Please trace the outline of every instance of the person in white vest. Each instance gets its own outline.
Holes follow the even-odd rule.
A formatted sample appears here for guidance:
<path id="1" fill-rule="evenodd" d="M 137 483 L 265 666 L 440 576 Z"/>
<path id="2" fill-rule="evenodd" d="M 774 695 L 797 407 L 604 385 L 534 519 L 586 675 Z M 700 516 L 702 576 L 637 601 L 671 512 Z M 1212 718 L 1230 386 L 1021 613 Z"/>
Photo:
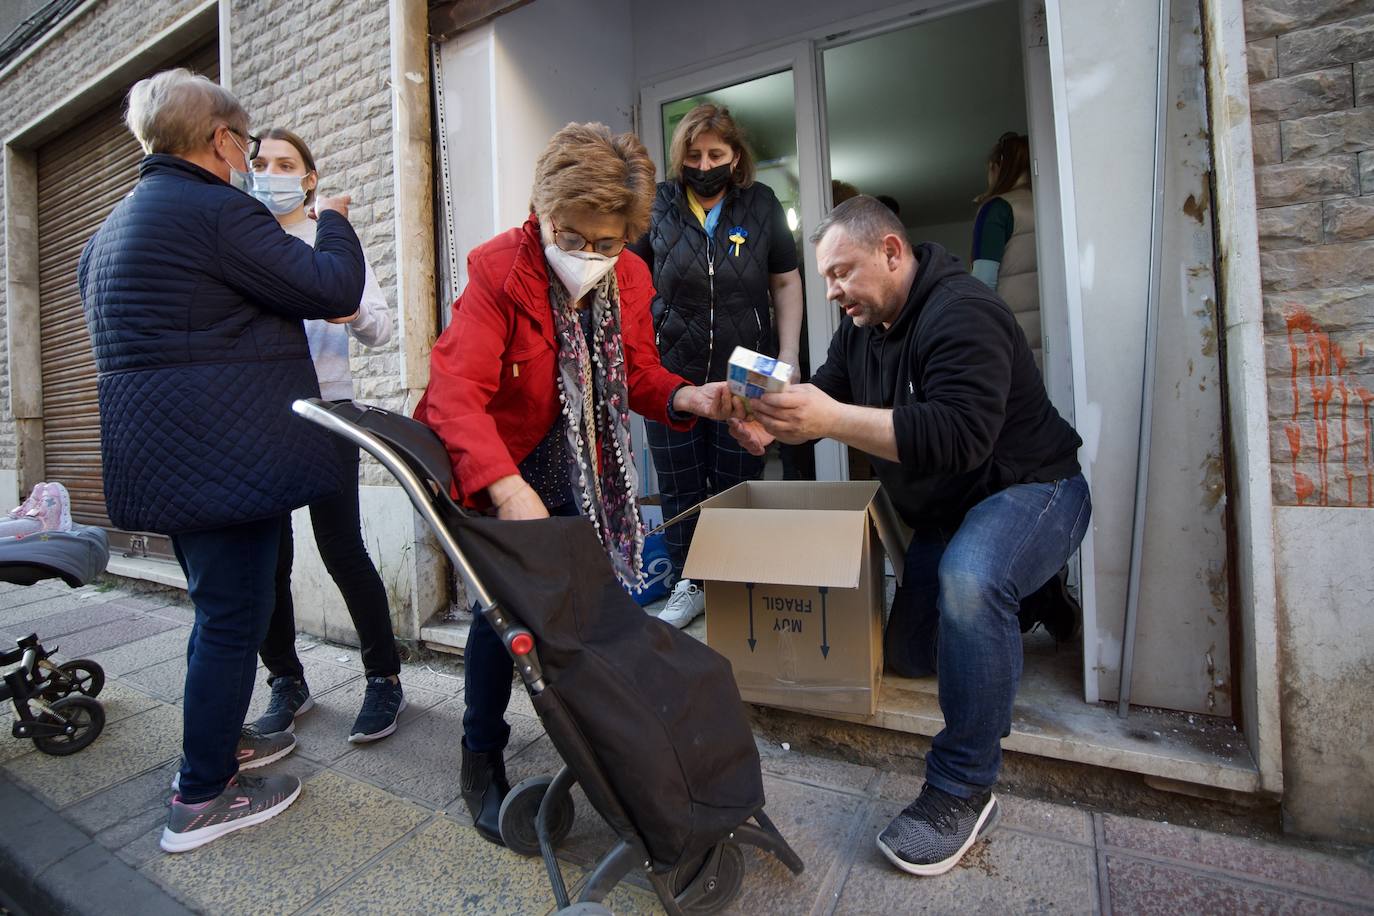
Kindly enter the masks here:
<path id="1" fill-rule="evenodd" d="M 1037 367 L 1043 369 L 1041 316 L 1037 263 L 1036 234 L 1028 137 L 1009 131 L 1000 137 L 990 153 L 987 166 L 987 191 L 974 200 L 981 205 L 975 220 L 971 271 L 973 276 L 992 288 L 1009 307 L 1028 340 Z M 1045 585 L 1022 598 L 1019 616 L 1023 633 L 1040 624 L 1060 643 L 1075 637 L 1082 611 L 1067 585 L 1068 569 L 1064 568 Z"/>
<path id="2" fill-rule="evenodd" d="M 1036 364 L 1042 368 L 1042 340 L 1034 215 L 1028 137 L 1009 131 L 1000 137 L 990 153 L 987 168 L 988 188 L 974 201 L 981 205 L 975 220 L 972 254 L 972 274 L 990 287 L 1009 306 L 1031 345 Z"/>
<path id="3" fill-rule="evenodd" d="M 315 540 L 325 566 L 340 591 L 359 638 L 362 661 L 367 682 L 362 707 L 347 737 L 354 744 L 382 739 L 394 732 L 405 701 L 399 679 L 401 661 L 395 642 L 386 590 L 360 534 L 359 449 L 340 437 L 334 440 L 348 480 L 342 491 L 309 505 Z M 293 730 L 294 719 L 314 706 L 295 647 L 296 630 L 290 583 L 293 560 L 293 532 L 288 514 L 282 528 L 277 567 L 275 605 L 267 635 L 258 651 L 267 669 L 271 693 L 270 705 L 251 727 L 264 734 Z M 289 129 L 275 128 L 263 131 L 261 147 L 252 163 L 253 173 L 249 192 L 268 208 L 286 231 L 313 246 L 317 223 L 309 214 L 319 180 L 314 157 L 305 142 Z M 372 268 L 364 256 L 365 286 L 355 314 L 344 319 L 305 321 L 305 330 L 323 398 L 330 401 L 351 400 L 355 394 L 350 363 L 350 339 L 370 348 L 384 346 L 393 335 L 390 309 Z"/>

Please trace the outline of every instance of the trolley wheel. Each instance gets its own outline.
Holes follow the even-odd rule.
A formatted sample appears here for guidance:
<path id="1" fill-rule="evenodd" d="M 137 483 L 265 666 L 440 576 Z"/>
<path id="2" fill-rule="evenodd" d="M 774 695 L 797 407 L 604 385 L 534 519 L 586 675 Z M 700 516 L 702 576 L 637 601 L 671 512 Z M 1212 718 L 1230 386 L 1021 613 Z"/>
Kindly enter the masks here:
<path id="1" fill-rule="evenodd" d="M 580 902 L 563 909 L 557 910 L 554 916 L 614 916 L 614 914 L 601 903 L 589 902 Z"/>
<path id="2" fill-rule="evenodd" d="M 745 861 L 741 848 L 737 843 L 725 841 L 712 848 L 703 858 L 680 865 L 670 873 L 668 880 L 683 913 L 698 916 L 720 912 L 734 900 L 742 888 L 745 869 Z"/>
<path id="3" fill-rule="evenodd" d="M 102 667 L 96 662 L 86 659 L 78 659 L 61 664 L 40 693 L 45 701 L 52 702 L 69 695 L 77 694 L 93 698 L 99 695 L 105 683 L 105 675 Z"/>
<path id="4" fill-rule="evenodd" d="M 536 820 L 541 803 L 554 777 L 539 776 L 526 779 L 511 789 L 501 805 L 498 822 L 502 840 L 509 849 L 523 856 L 540 856 L 540 849 L 536 827 Z M 555 807 L 550 828 L 550 839 L 555 847 L 563 841 L 571 830 L 575 814 L 574 805 L 570 795 L 564 795 L 562 801 Z"/>
<path id="5" fill-rule="evenodd" d="M 105 713 L 100 703 L 86 696 L 75 695 L 62 698 L 50 704 L 49 709 L 43 712 L 39 720 L 46 723 L 61 723 L 72 729 L 68 734 L 32 738 L 39 751 L 50 755 L 63 756 L 76 753 L 88 746 L 101 734 L 105 723 Z"/>

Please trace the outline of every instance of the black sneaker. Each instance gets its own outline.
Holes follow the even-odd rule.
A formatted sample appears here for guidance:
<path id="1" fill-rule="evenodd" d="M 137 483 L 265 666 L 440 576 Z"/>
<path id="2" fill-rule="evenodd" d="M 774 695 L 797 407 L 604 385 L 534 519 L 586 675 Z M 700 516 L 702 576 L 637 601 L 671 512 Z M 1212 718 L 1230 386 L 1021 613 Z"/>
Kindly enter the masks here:
<path id="1" fill-rule="evenodd" d="M 926 783 L 916 800 L 906 807 L 877 837 L 878 848 L 898 868 L 911 874 L 926 876 L 940 875 L 952 869 L 972 845 L 994 828 L 1000 816 L 996 799 L 990 792 L 968 799 L 962 799 Z"/>
<path id="2" fill-rule="evenodd" d="M 387 677 L 368 677 L 362 708 L 354 724 L 348 740 L 352 743 L 366 743 L 387 737 L 396 730 L 399 714 L 407 707 L 399 681 L 394 683 Z"/>
<path id="3" fill-rule="evenodd" d="M 251 724 L 258 733 L 265 735 L 281 732 L 292 732 L 294 728 L 294 719 L 314 708 L 314 701 L 304 680 L 288 675 L 270 677 L 271 696 L 266 712 Z"/>

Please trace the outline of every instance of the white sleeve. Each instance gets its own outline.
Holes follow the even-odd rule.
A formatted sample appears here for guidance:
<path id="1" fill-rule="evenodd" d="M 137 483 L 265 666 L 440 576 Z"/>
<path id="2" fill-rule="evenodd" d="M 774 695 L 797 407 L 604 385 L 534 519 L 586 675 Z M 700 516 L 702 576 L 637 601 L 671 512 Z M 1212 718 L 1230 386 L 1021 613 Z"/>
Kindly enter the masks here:
<path id="1" fill-rule="evenodd" d="M 364 256 L 365 282 L 356 320 L 346 325 L 351 335 L 362 344 L 369 347 L 377 347 L 385 345 L 390 339 L 392 334 L 392 320 L 388 303 L 380 287 L 370 263 Z"/>

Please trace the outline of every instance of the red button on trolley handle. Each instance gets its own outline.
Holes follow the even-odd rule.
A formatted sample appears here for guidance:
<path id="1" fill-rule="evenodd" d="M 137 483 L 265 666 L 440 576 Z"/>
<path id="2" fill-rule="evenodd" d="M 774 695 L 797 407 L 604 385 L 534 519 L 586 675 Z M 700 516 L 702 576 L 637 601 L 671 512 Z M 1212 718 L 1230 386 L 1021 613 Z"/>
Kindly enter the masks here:
<path id="1" fill-rule="evenodd" d="M 525 656 L 533 650 L 534 645 L 532 637 L 526 633 L 522 633 L 513 637 L 510 644 L 511 650 L 516 656 Z"/>

